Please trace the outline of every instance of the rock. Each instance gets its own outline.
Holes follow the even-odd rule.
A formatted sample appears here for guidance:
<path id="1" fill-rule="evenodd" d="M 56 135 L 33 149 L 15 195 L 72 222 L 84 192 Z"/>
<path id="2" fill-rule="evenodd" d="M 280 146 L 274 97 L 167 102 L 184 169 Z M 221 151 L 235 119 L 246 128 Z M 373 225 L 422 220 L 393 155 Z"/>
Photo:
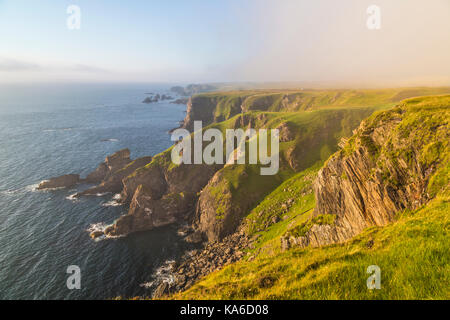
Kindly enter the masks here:
<path id="1" fill-rule="evenodd" d="M 273 286 L 275 284 L 276 280 L 274 277 L 268 276 L 264 276 L 259 279 L 258 280 L 258 287 L 261 288 L 269 288 Z"/>
<path id="2" fill-rule="evenodd" d="M 146 97 L 142 102 L 143 103 L 149 104 L 151 103 L 155 103 L 159 101 L 159 99 L 150 97 Z"/>
<path id="3" fill-rule="evenodd" d="M 159 199 L 154 199 L 151 190 L 141 184 L 134 194 L 128 214 L 121 217 L 114 223 L 113 228 L 108 234 L 113 236 L 126 235 L 135 232 L 149 230 L 170 224 L 175 223 L 180 215 L 189 210 L 192 200 L 190 196 L 183 194 L 168 194 L 163 196 Z"/>
<path id="4" fill-rule="evenodd" d="M 104 163 L 101 164 L 93 174 L 89 175 L 86 180 L 93 181 L 98 181 L 99 177 L 101 179 L 100 184 L 92 188 L 86 190 L 76 195 L 78 197 L 88 195 L 94 195 L 100 193 L 118 193 L 122 191 L 124 186 L 123 185 L 122 180 L 131 174 L 139 168 L 142 167 L 151 162 L 152 156 L 139 158 L 133 161 L 130 160 L 126 153 L 122 153 L 122 156 L 110 158 L 111 156 L 106 158 Z M 102 168 L 106 168 L 106 173 L 102 172 Z"/>
<path id="5" fill-rule="evenodd" d="M 91 173 L 85 178 L 85 182 L 90 183 L 99 183 L 104 180 L 107 175 L 109 171 L 108 166 L 105 164 L 107 163 L 101 163 L 96 170 Z"/>
<path id="6" fill-rule="evenodd" d="M 309 245 L 314 247 L 343 242 L 362 232 L 366 228 L 373 226 L 383 226 L 395 220 L 395 212 L 406 209 L 414 210 L 429 200 L 427 189 L 429 180 L 437 168 L 436 163 L 423 161 L 420 157 L 426 145 L 439 144 L 439 139 L 446 139 L 446 126 L 431 126 L 437 120 L 429 121 L 429 117 L 438 117 L 432 113 L 405 107 L 397 107 L 361 123 L 355 135 L 348 141 L 353 141 L 350 151 L 342 150 L 331 157 L 320 171 L 313 185 L 316 201 L 314 216 L 324 214 L 333 215 L 333 222 L 329 224 L 314 224 L 304 237 L 288 239 L 292 245 L 304 247 Z M 411 118 L 422 125 L 415 129 L 426 132 L 426 141 L 416 138 L 423 133 L 414 131 L 408 124 Z"/>
<path id="7" fill-rule="evenodd" d="M 94 231 L 90 233 L 90 237 L 93 239 L 95 239 L 105 234 L 103 233 L 105 232 L 99 231 Z"/>
<path id="8" fill-rule="evenodd" d="M 65 175 L 58 177 L 52 178 L 46 181 L 41 182 L 37 188 L 39 190 L 47 189 L 62 188 L 68 188 L 73 186 L 77 184 L 80 180 L 80 178 L 78 174 L 68 174 L 70 175 Z"/>
<path id="9" fill-rule="evenodd" d="M 130 150 L 127 148 L 120 150 L 111 155 L 106 157 L 105 159 L 105 163 L 111 173 L 113 173 L 116 171 L 121 169 L 131 162 L 130 155 Z"/>
<path id="10" fill-rule="evenodd" d="M 366 247 L 369 249 L 370 249 L 372 248 L 374 244 L 374 240 L 372 239 L 371 239 L 366 243 Z"/>
<path id="11" fill-rule="evenodd" d="M 272 224 L 275 224 L 279 222 L 280 220 L 281 219 L 277 216 L 272 217 L 272 221 L 271 219 Z"/>
<path id="12" fill-rule="evenodd" d="M 171 100 L 174 98 L 172 96 L 163 94 L 161 97 L 161 100 Z"/>
<path id="13" fill-rule="evenodd" d="M 193 233 L 184 238 L 185 241 L 189 243 L 199 243 L 203 242 L 203 236 L 202 232 L 198 231 L 197 231 Z"/>
<path id="14" fill-rule="evenodd" d="M 155 299 L 156 299 L 160 298 L 169 293 L 169 284 L 166 282 L 162 282 L 155 290 L 152 297 Z"/>
<path id="15" fill-rule="evenodd" d="M 279 130 L 279 136 L 280 142 L 286 142 L 291 141 L 295 139 L 295 130 L 291 124 L 286 122 L 284 123 L 283 123 L 276 128 L 277 129 Z"/>
<path id="16" fill-rule="evenodd" d="M 284 251 L 288 250 L 290 247 L 290 242 L 288 237 L 281 237 L 281 250 Z"/>
<path id="17" fill-rule="evenodd" d="M 111 225 L 111 226 L 106 227 L 104 231 L 102 232 L 105 234 L 111 234 L 113 232 L 114 228 L 115 227 Z"/>

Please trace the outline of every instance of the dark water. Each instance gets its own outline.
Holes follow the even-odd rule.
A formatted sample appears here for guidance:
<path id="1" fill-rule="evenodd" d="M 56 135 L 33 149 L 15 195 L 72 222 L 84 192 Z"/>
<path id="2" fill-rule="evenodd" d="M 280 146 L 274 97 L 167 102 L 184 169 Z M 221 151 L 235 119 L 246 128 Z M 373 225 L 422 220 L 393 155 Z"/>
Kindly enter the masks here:
<path id="1" fill-rule="evenodd" d="M 141 103 L 147 92 L 166 92 L 167 88 L 161 85 L 97 85 L 68 86 L 13 86 L 0 88 L 0 299 L 100 299 L 120 296 L 129 297 L 137 295 L 150 294 L 149 290 L 139 285 L 152 279 L 152 274 L 164 261 L 178 257 L 185 248 L 172 227 L 137 234 L 124 238 L 93 241 L 86 230 L 94 223 L 109 224 L 126 212 L 126 208 L 108 205 L 113 195 L 83 198 L 75 202 L 66 198 L 77 190 L 34 191 L 35 185 L 46 178 L 69 173 L 79 173 L 83 176 L 94 169 L 109 154 L 126 147 L 130 149 L 133 158 L 159 153 L 171 145 L 170 137 L 166 131 L 176 126 L 184 116 L 185 106 L 164 102 L 147 105 Z M 69 290 L 66 286 L 66 270 L 69 265 L 78 265 L 81 270 L 81 290 Z"/>

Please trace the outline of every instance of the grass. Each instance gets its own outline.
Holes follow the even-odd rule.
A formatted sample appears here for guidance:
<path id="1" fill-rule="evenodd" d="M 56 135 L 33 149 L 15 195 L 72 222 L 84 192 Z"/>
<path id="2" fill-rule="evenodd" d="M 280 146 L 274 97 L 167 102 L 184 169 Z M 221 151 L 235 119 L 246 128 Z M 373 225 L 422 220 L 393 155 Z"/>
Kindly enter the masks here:
<path id="1" fill-rule="evenodd" d="M 426 206 L 415 211 L 401 213 L 397 222 L 385 227 L 374 227 L 367 230 L 347 243 L 320 248 L 295 249 L 268 255 L 262 255 L 251 262 L 242 261 L 212 274 L 185 292 L 172 296 L 173 299 L 450 299 L 450 271 L 449 204 L 450 198 L 448 194 L 438 196 Z M 366 279 L 370 276 L 365 271 L 369 265 L 378 265 L 381 269 L 381 290 L 367 290 Z M 262 284 L 265 278 L 273 279 L 269 286 Z"/>
<path id="2" fill-rule="evenodd" d="M 393 128 L 392 140 L 384 146 L 379 146 L 363 132 L 352 137 L 341 152 L 348 155 L 360 144 L 366 147 L 383 170 L 383 161 L 390 161 L 391 165 L 403 161 L 409 164 L 411 172 L 415 172 L 417 166 L 422 168 L 437 167 L 436 172 L 429 179 L 428 192 L 434 198 L 425 205 L 414 211 L 406 210 L 397 213 L 395 222 L 384 227 L 372 227 L 347 242 L 319 248 L 295 248 L 282 252 L 280 242 L 281 237 L 285 235 L 301 236 L 315 224 L 334 224 L 334 215 L 325 213 L 312 218 L 312 210 L 316 204 L 311 189 L 311 184 L 323 162 L 319 157 L 316 164 L 291 176 L 266 196 L 248 215 L 244 221 L 248 234 L 258 239 L 247 251 L 247 257 L 241 261 L 209 275 L 185 292 L 173 295 L 171 299 L 450 299 L 450 293 L 450 191 L 449 180 L 450 172 L 449 129 L 450 95 L 434 97 L 420 97 L 407 100 L 391 110 L 374 114 L 366 120 L 366 129 L 376 128 L 385 122 L 401 116 L 403 120 Z M 381 267 L 381 290 L 369 290 L 365 284 L 369 275 L 366 271 L 371 264 Z M 417 152 L 419 164 L 410 163 Z"/>
<path id="3" fill-rule="evenodd" d="M 450 87 L 432 88 L 421 87 L 415 88 L 376 89 L 358 90 L 294 90 L 249 90 L 239 91 L 217 92 L 198 94 L 193 97 L 193 108 L 202 112 L 211 114 L 211 122 L 221 122 L 241 113 L 241 105 L 243 111 L 290 112 L 307 111 L 331 108 L 342 108 L 347 109 L 357 107 L 374 107 L 378 109 L 386 109 L 395 106 L 399 101 L 412 97 L 450 93 Z"/>

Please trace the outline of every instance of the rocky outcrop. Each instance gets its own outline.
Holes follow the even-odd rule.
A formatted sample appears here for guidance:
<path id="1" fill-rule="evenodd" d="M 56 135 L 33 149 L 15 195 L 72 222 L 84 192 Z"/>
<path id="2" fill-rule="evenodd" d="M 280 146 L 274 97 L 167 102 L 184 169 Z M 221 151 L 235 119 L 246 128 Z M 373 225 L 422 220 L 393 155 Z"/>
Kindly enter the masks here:
<path id="1" fill-rule="evenodd" d="M 159 101 L 159 100 L 155 98 L 151 97 L 147 97 L 141 102 L 146 104 L 155 103 Z"/>
<path id="2" fill-rule="evenodd" d="M 70 175 L 65 175 L 58 177 L 52 178 L 48 180 L 44 181 L 41 182 L 37 188 L 39 190 L 50 189 L 63 188 L 67 188 L 75 186 L 80 180 L 80 178 L 78 174 L 68 174 Z"/>
<path id="3" fill-rule="evenodd" d="M 96 170 L 89 174 L 88 173 L 87 177 L 83 180 L 88 183 L 99 183 L 107 179 L 113 174 L 127 165 L 131 162 L 129 149 L 123 149 L 118 151 L 112 155 L 106 157 L 104 162 L 99 165 Z"/>
<path id="4" fill-rule="evenodd" d="M 181 165 L 172 167 L 168 164 L 164 165 L 160 163 L 156 160 L 149 165 L 136 171 L 135 173 L 123 179 L 123 189 L 121 197 L 123 202 L 130 203 L 130 209 L 128 213 L 117 220 L 110 229 L 105 230 L 106 234 L 111 236 L 126 235 L 133 232 L 148 230 L 161 226 L 177 222 L 183 223 L 190 219 L 195 206 L 198 192 L 204 187 L 221 165 Z M 164 158 L 168 154 L 159 156 Z"/>
<path id="5" fill-rule="evenodd" d="M 140 168 L 151 162 L 152 158 L 151 155 L 147 157 L 142 157 L 128 163 L 122 167 L 120 165 L 112 167 L 116 170 L 110 170 L 108 164 L 108 157 L 105 163 L 100 164 L 96 171 L 93 172 L 86 180 L 91 176 L 90 182 L 94 181 L 94 177 L 96 179 L 101 178 L 95 182 L 100 181 L 100 182 L 97 186 L 93 187 L 81 192 L 76 195 L 78 197 L 82 196 L 99 194 L 104 193 L 118 193 L 122 192 L 124 186 L 122 180 L 129 176 L 139 168 Z"/>
<path id="6" fill-rule="evenodd" d="M 152 199 L 152 192 L 142 185 L 140 185 L 134 194 L 128 214 L 121 217 L 110 227 L 105 230 L 105 235 L 113 236 L 126 235 L 133 232 L 144 231 L 174 223 L 181 220 L 184 213 L 189 210 L 192 203 L 192 195 L 186 195 L 182 193 L 174 194 L 167 194 L 158 199 Z"/>
<path id="7" fill-rule="evenodd" d="M 92 172 L 85 178 L 85 182 L 90 183 L 99 183 L 105 179 L 109 171 L 107 164 L 104 162 L 102 162 L 96 169 L 96 170 Z"/>
<path id="8" fill-rule="evenodd" d="M 245 95 L 241 96 L 216 95 L 210 94 L 204 94 L 202 95 L 195 95 L 190 98 L 187 104 L 187 113 L 182 125 L 182 127 L 192 132 L 194 128 L 194 121 L 202 121 L 203 126 L 216 122 L 224 121 L 242 112 L 241 107 Z"/>
<path id="9" fill-rule="evenodd" d="M 228 265 L 236 262 L 245 257 L 244 249 L 253 246 L 254 239 L 250 239 L 245 233 L 243 229 L 241 229 L 226 237 L 220 242 L 208 243 L 201 249 L 196 249 L 189 252 L 184 256 L 180 262 L 174 263 L 169 266 L 171 277 L 174 280 L 169 283 L 163 282 L 155 284 L 155 290 L 153 293 L 153 298 L 159 298 L 165 295 L 186 290 L 203 277 L 214 271 L 219 270 Z"/>
<path id="10" fill-rule="evenodd" d="M 445 160 L 440 155 L 448 153 L 448 141 L 450 141 L 450 132 L 448 126 L 450 116 L 448 107 L 435 108 L 431 107 L 416 108 L 407 102 L 405 104 L 391 110 L 377 114 L 362 123 L 353 137 L 343 144 L 343 149 L 334 155 L 319 172 L 314 187 L 317 204 L 313 216 L 332 215 L 331 223 L 312 224 L 305 234 L 282 239 L 283 246 L 297 245 L 302 247 L 310 245 L 314 247 L 342 242 L 351 238 L 371 226 L 382 226 L 394 221 L 396 212 L 405 209 L 414 210 L 428 201 L 430 197 L 428 187 L 430 179 Z"/>
<path id="11" fill-rule="evenodd" d="M 291 124 L 287 122 L 283 122 L 283 123 L 279 125 L 276 129 L 280 130 L 279 131 L 279 136 L 280 142 L 286 142 L 294 140 L 296 134 L 295 130 Z"/>

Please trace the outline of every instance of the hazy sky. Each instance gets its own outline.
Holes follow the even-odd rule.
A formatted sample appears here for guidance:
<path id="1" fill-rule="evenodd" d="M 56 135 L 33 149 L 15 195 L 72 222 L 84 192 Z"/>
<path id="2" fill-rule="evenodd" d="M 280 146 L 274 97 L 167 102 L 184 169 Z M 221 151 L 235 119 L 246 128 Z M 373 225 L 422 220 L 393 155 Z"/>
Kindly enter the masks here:
<path id="1" fill-rule="evenodd" d="M 193 82 L 222 81 L 301 81 L 334 85 L 450 85 L 450 0 L 220 0 L 139 1 L 101 0 L 0 0 L 0 82 L 111 81 Z M 373 3 L 381 9 L 381 29 L 369 30 L 366 24 L 368 18 L 367 9 Z M 67 9 L 69 5 L 77 5 L 81 10 L 81 29 L 69 31 Z"/>

